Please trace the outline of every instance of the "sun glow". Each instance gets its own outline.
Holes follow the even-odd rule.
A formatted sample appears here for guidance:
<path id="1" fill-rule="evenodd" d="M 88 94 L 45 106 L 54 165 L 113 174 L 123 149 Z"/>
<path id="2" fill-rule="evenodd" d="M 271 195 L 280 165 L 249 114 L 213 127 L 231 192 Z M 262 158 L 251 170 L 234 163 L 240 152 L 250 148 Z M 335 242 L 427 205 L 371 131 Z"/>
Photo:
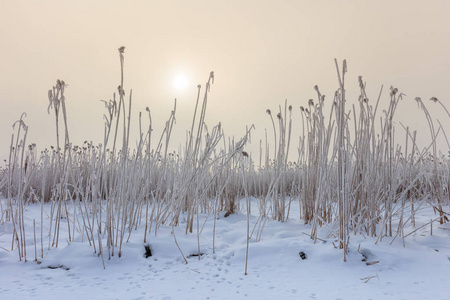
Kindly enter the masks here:
<path id="1" fill-rule="evenodd" d="M 183 75 L 179 74 L 174 78 L 173 85 L 177 90 L 183 90 L 187 87 L 188 83 L 188 82 L 187 78 Z"/>

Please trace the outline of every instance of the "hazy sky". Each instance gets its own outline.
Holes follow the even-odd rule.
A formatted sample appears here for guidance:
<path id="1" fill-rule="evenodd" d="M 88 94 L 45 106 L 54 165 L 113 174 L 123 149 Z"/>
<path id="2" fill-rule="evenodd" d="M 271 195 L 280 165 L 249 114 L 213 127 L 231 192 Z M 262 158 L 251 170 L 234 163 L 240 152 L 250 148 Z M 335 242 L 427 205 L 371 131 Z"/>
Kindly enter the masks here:
<path id="1" fill-rule="evenodd" d="M 380 87 L 384 85 L 382 108 L 387 108 L 389 87 L 393 85 L 407 95 L 398 107 L 397 121 L 420 131 L 421 142 L 425 145 L 430 141 L 423 112 L 418 109 L 414 97 L 422 96 L 434 117 L 439 117 L 445 128 L 450 129 L 450 119 L 439 107 L 427 100 L 434 95 L 450 107 L 450 1 L 243 1 L 60 1 L 3 1 L 0 16 L 1 61 L 0 74 L 0 158 L 6 158 L 12 133 L 12 125 L 23 112 L 27 113 L 26 123 L 29 127 L 28 143 L 36 142 L 40 149 L 55 144 L 54 116 L 47 114 L 48 101 L 47 92 L 59 78 L 69 84 L 66 94 L 71 139 L 76 145 L 91 140 L 98 144 L 102 139 L 104 106 L 99 100 L 110 100 L 120 82 L 119 47 L 125 45 L 125 90 L 133 89 L 133 108 L 134 120 L 147 105 L 151 110 L 156 134 L 160 133 L 173 107 L 173 99 L 177 98 L 177 122 L 171 146 L 176 147 L 183 142 L 193 114 L 197 84 L 204 86 L 210 71 L 215 71 L 215 82 L 212 86 L 206 120 L 209 128 L 221 121 L 227 135 L 238 138 L 244 134 L 246 125 L 256 124 L 252 150 L 256 148 L 266 129 L 273 130 L 266 109 L 278 112 L 278 105 L 284 105 L 285 98 L 293 107 L 297 131 L 300 118 L 299 107 L 316 96 L 313 86 L 318 85 L 329 101 L 338 87 L 334 59 L 348 59 L 347 92 L 349 104 L 356 103 L 358 95 L 358 75 L 363 75 L 371 102 L 376 100 Z M 173 89 L 173 78 L 182 73 L 189 82 L 186 90 Z M 398 139 L 404 138 L 400 124 L 397 129 Z M 292 139 L 297 146 L 298 134 Z"/>

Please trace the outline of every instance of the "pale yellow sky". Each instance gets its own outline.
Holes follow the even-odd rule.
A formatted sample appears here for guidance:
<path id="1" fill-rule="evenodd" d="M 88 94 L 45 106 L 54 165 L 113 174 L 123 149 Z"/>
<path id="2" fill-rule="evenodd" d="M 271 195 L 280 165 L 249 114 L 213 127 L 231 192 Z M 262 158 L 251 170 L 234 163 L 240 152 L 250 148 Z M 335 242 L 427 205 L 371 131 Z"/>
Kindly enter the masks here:
<path id="1" fill-rule="evenodd" d="M 421 131 L 420 138 L 423 147 L 430 141 L 425 119 L 413 99 L 418 96 L 427 100 L 434 95 L 450 107 L 450 1 L 196 1 L 60 1 L 3 1 L 0 13 L 1 65 L 0 70 L 0 157 L 6 158 L 12 133 L 11 125 L 26 111 L 29 131 L 28 143 L 35 142 L 41 149 L 55 144 L 54 116 L 47 114 L 47 92 L 60 78 L 70 85 L 66 92 L 71 140 L 77 145 L 89 139 L 97 143 L 102 141 L 104 105 L 98 100 L 109 100 L 120 82 L 118 47 L 125 45 L 125 90 L 133 89 L 134 120 L 147 105 L 151 110 L 156 133 L 160 132 L 172 109 L 174 97 L 178 99 L 177 124 L 171 146 L 176 147 L 183 141 L 193 113 L 197 84 L 204 85 L 211 70 L 215 72 L 216 79 L 211 91 L 207 117 L 209 128 L 221 121 L 227 135 L 239 137 L 244 133 L 246 125 L 256 124 L 253 145 L 257 148 L 266 128 L 271 130 L 271 122 L 265 112 L 268 108 L 275 112 L 285 99 L 293 106 L 297 131 L 300 118 L 299 107 L 315 96 L 314 84 L 330 99 L 338 87 L 333 58 L 348 59 L 347 87 L 349 104 L 357 103 L 358 75 L 362 75 L 367 84 L 368 96 L 375 101 L 381 85 L 386 85 L 381 108 L 387 108 L 389 87 L 393 85 L 407 95 L 398 107 L 397 121 Z M 440 107 L 426 100 L 431 114 L 439 118 L 444 126 L 450 130 L 450 120 Z M 182 72 L 190 83 L 185 91 L 178 91 L 172 88 L 173 78 Z M 402 128 L 398 126 L 397 133 L 399 141 L 404 139 Z M 445 152 L 448 147 L 440 140 Z"/>

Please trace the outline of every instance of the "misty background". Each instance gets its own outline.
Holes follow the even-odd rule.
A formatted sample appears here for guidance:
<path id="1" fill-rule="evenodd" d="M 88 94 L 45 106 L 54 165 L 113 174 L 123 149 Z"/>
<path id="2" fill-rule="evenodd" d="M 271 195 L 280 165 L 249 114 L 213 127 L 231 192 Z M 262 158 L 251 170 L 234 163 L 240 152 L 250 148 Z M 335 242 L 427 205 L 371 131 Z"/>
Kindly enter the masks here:
<path id="1" fill-rule="evenodd" d="M 152 114 L 155 145 L 177 98 L 177 123 L 170 141 L 174 151 L 183 143 L 193 117 L 198 83 L 204 87 L 210 72 L 215 71 L 215 81 L 210 93 L 206 119 L 209 128 L 221 122 L 227 136 L 239 139 L 245 132 L 246 126 L 255 125 L 251 143 L 246 150 L 252 153 L 255 160 L 259 158 L 259 141 L 267 130 L 273 152 L 272 125 L 266 109 L 276 114 L 286 99 L 293 108 L 294 128 L 290 152 L 295 154 L 301 127 L 300 106 L 307 106 L 308 99 L 318 99 L 313 86 L 318 85 L 328 109 L 338 84 L 334 59 L 347 60 L 348 71 L 346 81 L 348 108 L 357 102 L 359 93 L 358 76 L 362 74 L 371 105 L 375 105 L 380 89 L 384 85 L 379 112 L 389 106 L 389 87 L 393 86 L 406 95 L 399 104 L 396 115 L 396 142 L 403 143 L 406 135 L 399 122 L 418 132 L 418 143 L 421 148 L 432 143 L 424 113 L 417 106 L 415 97 L 422 97 L 433 118 L 439 118 L 445 130 L 450 128 L 450 119 L 441 106 L 427 100 L 436 96 L 449 108 L 450 58 L 450 1 L 437 1 L 293 1 L 3 1 L 0 13 L 0 58 L 0 159 L 7 159 L 14 122 L 26 111 L 25 123 L 29 126 L 27 144 L 36 143 L 39 151 L 56 143 L 54 112 L 48 113 L 48 91 L 60 78 L 69 85 L 65 92 L 71 143 L 81 145 L 84 141 L 103 142 L 103 115 L 106 111 L 101 100 L 111 100 L 120 82 L 119 46 L 125 46 L 125 74 L 124 87 L 127 96 L 133 88 L 133 142 L 137 137 L 139 112 L 149 107 Z M 173 78 L 182 73 L 188 80 L 188 86 L 184 91 L 173 88 Z M 438 146 L 443 153 L 450 151 L 444 136 L 439 135 Z M 143 119 L 143 127 L 147 126 L 147 119 Z"/>

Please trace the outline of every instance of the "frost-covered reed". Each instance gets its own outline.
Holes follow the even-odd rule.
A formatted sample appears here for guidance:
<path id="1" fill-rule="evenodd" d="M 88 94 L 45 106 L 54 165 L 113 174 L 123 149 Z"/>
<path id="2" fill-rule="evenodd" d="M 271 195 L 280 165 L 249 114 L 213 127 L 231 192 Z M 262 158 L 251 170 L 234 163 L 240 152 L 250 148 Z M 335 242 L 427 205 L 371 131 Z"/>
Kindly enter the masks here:
<path id="1" fill-rule="evenodd" d="M 346 62 L 340 69 L 336 61 L 339 87 L 332 100 L 327 102 L 316 85 L 317 100 L 310 99 L 307 105 L 295 108 L 285 102 L 275 115 L 267 109 L 270 120 L 265 140 L 260 142 L 259 162 L 243 150 L 250 140 L 253 125 L 240 140 L 225 137 L 221 123 L 209 129 L 205 123 L 209 92 L 214 81 L 214 72 L 210 74 L 204 89 L 199 86 L 192 122 L 184 145 L 176 152 L 170 152 L 169 146 L 176 115 L 176 101 L 160 136 L 155 139 L 150 108 L 139 114 L 139 132 L 136 150 L 130 148 L 132 90 L 126 95 L 124 85 L 124 46 L 119 52 L 121 68 L 121 82 L 111 100 L 105 102 L 104 139 L 99 145 L 87 142 L 80 146 L 72 145 L 69 139 L 64 91 L 67 86 L 61 79 L 49 92 L 50 109 L 55 110 L 56 146 L 37 153 L 35 145 L 26 146 L 28 128 L 22 116 L 15 126 L 8 163 L 0 173 L 0 188 L 6 201 L 1 203 L 1 223 L 12 223 L 14 232 L 11 249 L 17 249 L 19 259 L 27 260 L 26 239 L 37 233 L 25 232 L 24 207 L 29 203 L 40 203 L 42 210 L 37 234 L 42 258 L 45 248 L 58 247 L 61 218 L 66 220 L 69 244 L 76 236 L 86 240 L 103 259 L 122 254 L 122 246 L 139 226 L 145 227 L 143 241 L 147 242 L 149 234 L 157 234 L 161 226 L 179 226 L 183 216 L 186 233 L 195 233 L 200 260 L 201 215 L 216 219 L 221 212 L 227 215 L 244 210 L 250 220 L 250 201 L 257 201 L 260 215 L 255 225 L 247 224 L 247 240 L 260 240 L 264 225 L 270 219 L 283 222 L 291 218 L 299 218 L 312 225 L 311 237 L 316 240 L 320 226 L 326 226 L 330 237 L 337 241 L 345 257 L 351 233 L 377 236 L 380 242 L 384 237 L 405 238 L 404 225 L 414 223 L 418 200 L 425 200 L 438 214 L 436 221 L 448 222 L 450 178 L 450 157 L 438 153 L 435 142 L 439 134 L 446 135 L 441 124 L 436 131 L 434 121 L 421 100 L 416 98 L 430 125 L 431 146 L 420 151 L 416 142 L 416 134 L 407 127 L 396 132 L 394 121 L 397 105 L 404 95 L 391 86 L 389 106 L 380 113 L 379 103 L 382 96 L 382 90 L 374 102 L 366 93 L 366 85 L 359 76 L 360 95 L 356 104 L 349 106 L 345 89 Z M 302 125 L 300 137 L 292 136 L 292 118 L 299 113 Z M 299 217 L 290 215 L 290 206 L 296 200 L 301 208 Z M 64 129 L 64 145 L 60 142 L 61 110 Z M 50 216 L 44 216 L 44 203 L 51 203 Z M 288 160 L 293 151 L 299 155 L 294 163 Z M 245 206 L 240 206 L 240 200 L 245 198 Z M 178 245 L 173 229 L 174 242 Z"/>

